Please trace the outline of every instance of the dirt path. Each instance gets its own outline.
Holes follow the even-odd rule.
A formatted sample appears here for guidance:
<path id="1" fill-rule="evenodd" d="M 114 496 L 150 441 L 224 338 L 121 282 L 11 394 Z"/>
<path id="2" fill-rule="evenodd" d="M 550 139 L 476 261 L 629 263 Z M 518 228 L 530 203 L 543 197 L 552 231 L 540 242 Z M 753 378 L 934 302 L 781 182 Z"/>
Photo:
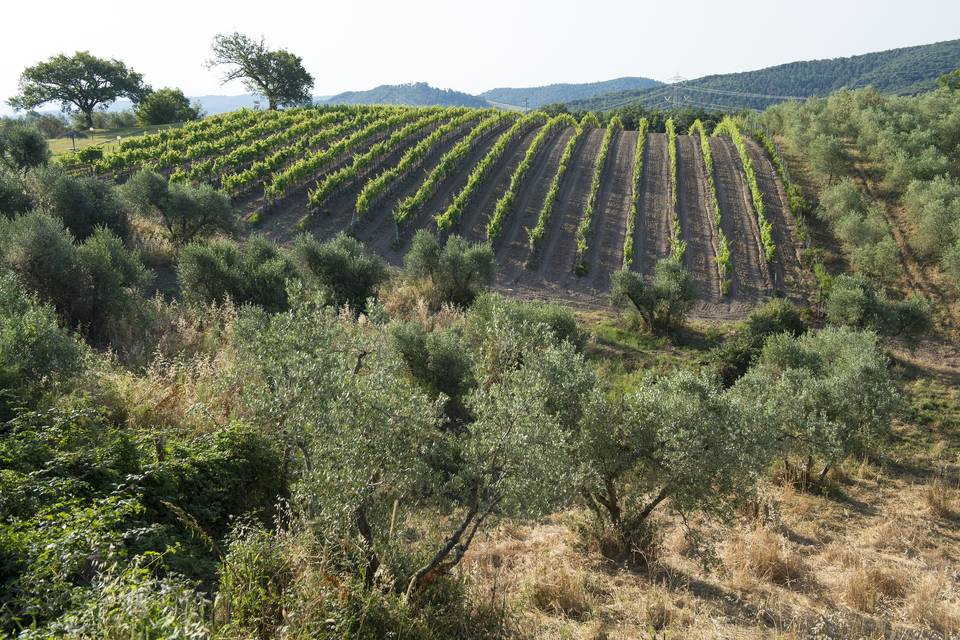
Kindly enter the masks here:
<path id="1" fill-rule="evenodd" d="M 593 129 L 585 132 L 568 169 L 556 201 L 553 212 L 542 241 L 541 255 L 534 269 L 528 271 L 522 279 L 523 285 L 544 288 L 560 295 L 571 294 L 573 288 L 578 288 L 578 279 L 572 272 L 576 251 L 575 232 L 587 201 L 595 160 L 605 133 L 603 129 Z"/>
<path id="2" fill-rule="evenodd" d="M 638 271 L 649 277 L 653 275 L 656 262 L 668 256 L 670 252 L 669 243 L 670 231 L 671 201 L 669 179 L 669 163 L 666 134 L 658 133 L 649 133 L 647 137 L 644 153 L 644 165 L 640 188 L 640 198 L 638 206 L 638 219 L 635 227 L 633 270 Z"/>
<path id="3" fill-rule="evenodd" d="M 632 177 L 637 137 L 637 131 L 622 131 L 617 136 L 611 149 L 600 187 L 586 257 L 588 268 L 587 278 L 588 286 L 596 291 L 605 292 L 610 291 L 612 274 L 623 267 L 623 247 L 632 194 Z"/>
<path id="4" fill-rule="evenodd" d="M 513 172 L 522 160 L 526 151 L 539 131 L 541 126 L 536 126 L 513 140 L 478 187 L 477 191 L 462 213 L 461 221 L 455 225 L 451 233 L 461 235 L 471 242 L 486 241 L 486 225 L 497 201 L 507 189 Z"/>
<path id="5" fill-rule="evenodd" d="M 685 264 L 691 275 L 701 304 L 716 304 L 722 301 L 716 266 L 714 246 L 715 242 L 713 226 L 707 204 L 701 152 L 692 136 L 677 136 L 677 158 L 678 206 L 681 230 L 686 245 Z"/>
<path id="6" fill-rule="evenodd" d="M 566 128 L 539 152 L 518 193 L 514 208 L 507 220 L 507 224 L 495 245 L 498 261 L 499 280 L 506 282 L 516 282 L 525 269 L 525 264 L 529 256 L 529 240 L 527 230 L 535 226 L 552 180 L 559 166 L 560 159 L 567 144 L 574 132 L 574 128 Z"/>
<path id="7" fill-rule="evenodd" d="M 796 222 L 790 210 L 785 190 L 767 153 L 755 140 L 745 137 L 748 153 L 751 159 L 764 202 L 766 216 L 772 227 L 772 231 L 777 250 L 777 254 L 772 267 L 774 289 L 781 291 L 800 290 L 802 273 L 799 254 L 803 247 L 797 240 Z"/>
<path id="8" fill-rule="evenodd" d="M 730 243 L 732 270 L 731 297 L 739 302 L 757 304 L 772 293 L 766 262 L 761 256 L 759 232 L 742 174 L 742 169 L 734 147 L 728 139 L 722 137 L 710 138 L 718 197 L 721 210 L 721 225 Z"/>

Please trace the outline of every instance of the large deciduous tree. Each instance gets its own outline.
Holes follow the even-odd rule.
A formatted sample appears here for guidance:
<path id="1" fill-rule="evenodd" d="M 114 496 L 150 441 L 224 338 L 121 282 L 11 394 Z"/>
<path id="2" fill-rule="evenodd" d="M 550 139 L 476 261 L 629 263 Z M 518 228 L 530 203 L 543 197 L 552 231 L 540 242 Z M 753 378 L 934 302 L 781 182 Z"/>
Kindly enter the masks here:
<path id="1" fill-rule="evenodd" d="M 20 94 L 7 101 L 16 109 L 32 109 L 51 102 L 59 103 L 65 112 L 75 108 L 84 114 L 88 128 L 93 128 L 93 111 L 99 107 L 103 108 L 119 98 L 126 97 L 137 103 L 150 91 L 143 83 L 143 77 L 118 60 L 99 58 L 83 50 L 71 56 L 60 54 L 26 69 L 22 73 L 19 86 Z"/>
<path id="2" fill-rule="evenodd" d="M 285 50 L 270 50 L 263 39 L 257 41 L 237 32 L 230 34 L 218 34 L 214 39 L 212 47 L 213 57 L 207 63 L 208 69 L 218 65 L 230 67 L 223 78 L 223 84 L 235 80 L 241 80 L 249 91 L 264 95 L 268 100 L 270 109 L 307 103 L 311 100 L 310 92 L 314 83 L 313 77 L 304 68 L 301 58 Z"/>

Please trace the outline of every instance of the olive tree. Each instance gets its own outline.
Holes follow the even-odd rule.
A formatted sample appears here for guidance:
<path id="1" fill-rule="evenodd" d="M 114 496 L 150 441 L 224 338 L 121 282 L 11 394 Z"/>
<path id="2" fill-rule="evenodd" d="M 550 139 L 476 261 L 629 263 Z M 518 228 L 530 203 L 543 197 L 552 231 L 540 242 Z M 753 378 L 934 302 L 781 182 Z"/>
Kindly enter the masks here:
<path id="1" fill-rule="evenodd" d="M 665 259 L 658 262 L 655 267 L 655 274 L 652 282 L 646 282 L 641 274 L 626 270 L 617 271 L 612 275 L 613 285 L 611 297 L 616 305 L 622 307 L 632 307 L 641 317 L 649 329 L 665 328 L 681 325 L 696 295 L 690 275 L 678 261 L 671 259 Z"/>
<path id="2" fill-rule="evenodd" d="M 450 236 L 442 246 L 434 235 L 425 230 L 420 230 L 415 234 L 409 250 L 404 259 L 404 271 L 408 278 L 428 278 L 436 289 L 441 301 L 461 306 L 468 306 L 480 292 L 491 284 L 496 276 L 496 260 L 492 248 L 484 244 L 473 244 L 458 236 Z"/>
<path id="3" fill-rule="evenodd" d="M 588 504 L 604 520 L 625 536 L 641 531 L 656 508 L 669 499 L 669 507 L 681 513 L 698 512 L 722 516 L 730 513 L 730 504 L 750 496 L 758 475 L 766 466 L 771 439 L 763 423 L 750 418 L 739 402 L 721 389 L 716 380 L 708 375 L 680 370 L 662 379 L 649 379 L 618 401 L 612 402 L 603 397 L 595 397 L 590 417 L 584 424 L 581 448 L 589 470 L 583 490 Z"/>
<path id="4" fill-rule="evenodd" d="M 417 568 L 391 571 L 408 594 L 422 589 L 460 562 L 479 529 L 495 515 L 531 516 L 555 509 L 571 497 L 576 469 L 572 453 L 583 400 L 593 383 L 593 371 L 567 341 L 558 344 L 543 325 L 517 332 L 509 323 L 497 323 L 492 340 L 511 356 L 483 362 L 474 374 L 486 382 L 469 392 L 467 402 L 474 419 L 461 430 L 441 430 L 440 404 L 421 391 L 408 374 L 397 352 L 386 347 L 386 328 L 329 309 L 324 300 L 299 292 L 289 314 L 268 315 L 251 308 L 243 312 L 234 335 L 239 380 L 227 382 L 239 391 L 244 414 L 282 442 L 284 467 L 295 478 L 294 503 L 319 530 L 322 538 L 350 559 L 358 545 L 361 551 L 358 569 L 371 584 L 385 558 L 401 553 L 417 562 Z M 395 533 L 394 523 L 403 523 L 408 516 L 425 512 L 435 517 L 438 511 L 446 515 L 442 526 L 412 549 L 407 538 Z"/>
<path id="5" fill-rule="evenodd" d="M 124 198 L 140 213 L 158 215 L 172 242 L 180 247 L 200 237 L 210 235 L 216 232 L 233 233 L 236 229 L 238 221 L 236 213 L 228 197 L 207 184 L 196 185 L 180 182 L 169 183 L 163 176 L 151 171 L 141 171 L 133 176 L 120 190 Z"/>
<path id="6" fill-rule="evenodd" d="M 869 454 L 889 435 L 891 416 L 899 401 L 899 394 L 891 379 L 886 358 L 880 348 L 876 334 L 845 327 L 831 327 L 797 337 L 781 334 L 769 337 L 756 364 L 731 390 L 758 420 L 776 429 L 778 450 L 788 473 L 806 483 L 813 481 L 813 466 L 818 460 L 823 465 L 818 478 L 823 478 L 831 467 L 851 454 Z M 790 461 L 791 456 L 801 458 L 803 467 L 799 474 Z"/>
<path id="7" fill-rule="evenodd" d="M 826 316 L 830 324 L 872 330 L 883 336 L 904 338 L 909 341 L 916 341 L 932 328 L 932 319 L 930 305 L 923 297 L 915 296 L 902 300 L 890 300 L 877 287 L 861 276 L 840 275 L 835 278 L 825 305 Z"/>
<path id="8" fill-rule="evenodd" d="M 292 258 L 301 277 L 307 285 L 325 291 L 331 303 L 338 307 L 345 305 L 356 311 L 364 311 L 367 299 L 374 295 L 376 288 L 387 276 L 386 267 L 379 257 L 366 250 L 363 244 L 354 238 L 340 232 L 334 239 L 321 243 L 309 234 L 303 234 L 296 241 L 292 250 Z"/>

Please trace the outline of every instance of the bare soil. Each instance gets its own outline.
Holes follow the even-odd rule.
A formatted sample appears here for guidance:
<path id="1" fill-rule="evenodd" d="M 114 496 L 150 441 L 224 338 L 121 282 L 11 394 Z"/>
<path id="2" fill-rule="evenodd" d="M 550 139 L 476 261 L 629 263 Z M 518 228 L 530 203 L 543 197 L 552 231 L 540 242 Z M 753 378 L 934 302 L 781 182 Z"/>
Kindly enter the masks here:
<path id="1" fill-rule="evenodd" d="M 685 264 L 691 275 L 699 297 L 699 305 L 715 305 L 721 302 L 720 284 L 716 266 L 716 256 L 714 248 L 716 241 L 708 204 L 701 152 L 692 136 L 677 136 L 677 169 L 678 207 L 681 231 L 686 245 Z"/>
<path id="2" fill-rule="evenodd" d="M 507 220 L 504 230 L 495 245 L 498 260 L 499 278 L 502 282 L 515 282 L 521 277 L 530 254 L 528 230 L 536 225 L 541 210 L 551 183 L 559 167 L 560 159 L 567 144 L 574 133 L 573 127 L 562 131 L 538 153 L 517 195 L 514 208 Z"/>
<path id="3" fill-rule="evenodd" d="M 603 129 L 594 129 L 583 133 L 583 139 L 576 150 L 567 171 L 543 238 L 539 257 L 522 276 L 519 284 L 524 288 L 547 291 L 551 297 L 563 299 L 583 295 L 582 284 L 573 272 L 576 250 L 575 233 L 588 199 L 595 159 L 600 147 L 604 133 Z M 588 300 L 594 296 L 587 295 Z"/>
<path id="4" fill-rule="evenodd" d="M 666 134 L 658 133 L 649 133 L 647 137 L 644 153 L 638 214 L 635 232 L 633 269 L 652 278 L 656 262 L 669 256 L 670 252 L 669 242 L 670 232 L 671 202 L 669 179 L 669 163 Z"/>
<path id="5" fill-rule="evenodd" d="M 623 267 L 623 248 L 632 195 L 632 178 L 637 136 L 637 131 L 624 131 L 619 133 L 613 142 L 602 179 L 593 218 L 593 227 L 589 236 L 588 249 L 585 259 L 588 267 L 587 285 L 595 291 L 606 292 L 610 291 L 612 274 Z"/>
<path id="6" fill-rule="evenodd" d="M 458 234 L 472 242 L 486 241 L 486 226 L 497 202 L 508 187 L 513 173 L 522 160 L 528 148 L 539 131 L 540 127 L 533 127 L 524 134 L 514 138 L 478 187 L 476 192 L 462 212 L 461 220 L 455 224 L 452 233 Z"/>
<path id="7" fill-rule="evenodd" d="M 757 305 L 773 293 L 766 262 L 762 254 L 758 228 L 740 160 L 732 143 L 724 137 L 710 138 L 718 197 L 720 203 L 722 228 L 730 243 L 732 270 L 732 280 L 731 297 L 739 302 Z"/>

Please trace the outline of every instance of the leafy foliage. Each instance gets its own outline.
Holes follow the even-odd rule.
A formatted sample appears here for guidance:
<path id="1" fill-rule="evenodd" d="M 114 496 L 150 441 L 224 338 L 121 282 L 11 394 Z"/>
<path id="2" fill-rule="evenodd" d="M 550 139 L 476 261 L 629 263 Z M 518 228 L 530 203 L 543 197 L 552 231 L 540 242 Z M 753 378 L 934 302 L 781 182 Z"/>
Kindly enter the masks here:
<path id="1" fill-rule="evenodd" d="M 238 305 L 249 303 L 258 305 L 269 311 L 282 311 L 288 307 L 286 281 L 296 275 L 291 261 L 276 245 L 261 237 L 254 236 L 242 244 L 226 239 L 191 243 L 179 251 L 177 266 L 177 277 L 184 300 L 194 304 L 222 303 L 228 298 Z"/>
<path id="2" fill-rule="evenodd" d="M 172 88 L 162 88 L 146 95 L 136 108 L 136 115 L 138 123 L 144 126 L 185 122 L 198 119 L 200 115 L 199 108 L 190 104 L 189 100 L 180 89 Z"/>
<path id="3" fill-rule="evenodd" d="M 314 83 L 313 77 L 304 68 L 300 57 L 285 50 L 269 50 L 263 38 L 258 42 L 243 34 L 235 32 L 231 34 L 218 34 L 214 39 L 212 46 L 213 57 L 208 63 L 208 67 L 221 66 L 231 67 L 223 76 L 223 84 L 240 79 L 249 90 L 267 97 L 270 110 L 288 106 L 299 106 L 312 100 L 310 92 Z"/>
<path id="4" fill-rule="evenodd" d="M 679 262 L 671 259 L 658 261 L 655 268 L 655 275 L 651 283 L 647 283 L 641 274 L 625 270 L 616 271 L 612 276 L 613 286 L 611 298 L 615 304 L 622 307 L 629 306 L 639 314 L 649 329 L 674 327 L 682 323 L 694 299 L 694 292 L 691 277 Z"/>
<path id="5" fill-rule="evenodd" d="M 441 300 L 452 304 L 464 306 L 469 305 L 482 289 L 490 285 L 494 280 L 496 272 L 496 260 L 492 249 L 487 245 L 470 243 L 458 236 L 450 236 L 442 246 L 436 238 L 426 230 L 420 230 L 415 234 L 404 260 L 404 271 L 409 278 L 429 278 L 438 291 Z"/>
<path id="6" fill-rule="evenodd" d="M 60 54 L 26 69 L 22 72 L 19 87 L 21 93 L 8 101 L 15 109 L 32 109 L 51 102 L 59 102 L 64 110 L 74 107 L 85 115 L 87 128 L 93 128 L 93 109 L 106 106 L 122 96 L 138 102 L 146 92 L 141 75 L 128 68 L 123 62 L 115 59 L 110 60 L 98 58 L 85 51 L 80 51 L 71 56 Z"/>

